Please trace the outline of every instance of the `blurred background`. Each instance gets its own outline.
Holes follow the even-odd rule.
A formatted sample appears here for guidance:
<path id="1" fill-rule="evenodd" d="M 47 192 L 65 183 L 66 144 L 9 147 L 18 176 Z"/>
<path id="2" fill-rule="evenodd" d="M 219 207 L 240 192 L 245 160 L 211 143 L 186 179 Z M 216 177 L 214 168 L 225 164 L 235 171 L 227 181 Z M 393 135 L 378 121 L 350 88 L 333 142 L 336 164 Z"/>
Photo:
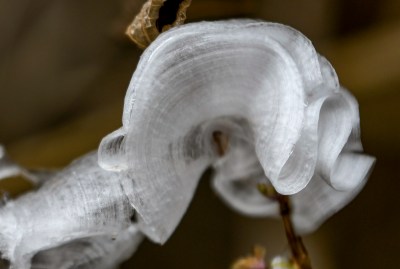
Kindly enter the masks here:
<path id="1" fill-rule="evenodd" d="M 30 168 L 53 168 L 62 167 L 78 156 L 96 148 L 103 136 L 120 126 L 124 94 L 141 52 L 124 35 L 125 28 L 138 12 L 143 2 L 138 0 L 83 0 L 79 1 L 55 0 L 0 0 L 0 142 L 5 145 L 13 159 Z M 315 233 L 304 238 L 315 268 L 325 269 L 348 268 L 396 268 L 400 246 L 400 194 L 400 65 L 400 0 L 193 0 L 188 12 L 188 21 L 211 20 L 238 17 L 250 17 L 287 24 L 301 31 L 312 40 L 317 50 L 331 61 L 341 81 L 357 98 L 360 105 L 362 138 L 366 152 L 377 157 L 377 164 L 363 192 L 348 206 L 328 221 Z M 146 241 L 131 260 L 126 262 L 121 268 L 152 268 L 175 269 L 183 268 L 214 269 L 228 268 L 233 260 L 250 252 L 255 243 L 266 245 L 268 257 L 288 251 L 280 220 L 251 219 L 234 214 L 214 195 L 205 176 L 189 209 L 175 234 L 163 247 Z M 19 179 L 3 181 L 0 187 L 15 196 L 30 188 L 28 183 Z"/>

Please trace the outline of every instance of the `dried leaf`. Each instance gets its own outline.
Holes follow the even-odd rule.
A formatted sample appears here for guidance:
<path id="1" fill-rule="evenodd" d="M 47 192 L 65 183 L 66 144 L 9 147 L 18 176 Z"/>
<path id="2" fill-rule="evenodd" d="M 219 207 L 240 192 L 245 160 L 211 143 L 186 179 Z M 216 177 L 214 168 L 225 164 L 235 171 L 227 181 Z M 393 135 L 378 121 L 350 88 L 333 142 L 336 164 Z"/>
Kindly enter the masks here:
<path id="1" fill-rule="evenodd" d="M 241 258 L 234 262 L 232 266 L 231 265 L 231 269 L 265 269 L 266 267 L 264 259 L 265 259 L 265 252 L 266 252 L 265 248 L 264 248 L 260 246 L 255 246 L 252 255 L 250 255 L 244 258 Z"/>
<path id="2" fill-rule="evenodd" d="M 146 48 L 150 43 L 156 39 L 159 34 L 175 26 L 183 24 L 186 19 L 186 9 L 190 6 L 191 0 L 148 0 L 143 6 L 139 13 L 128 27 L 126 33 L 130 39 L 142 49 Z M 162 9 L 167 5 L 173 8 L 167 10 L 168 14 L 162 14 Z M 168 17 L 172 16 L 173 20 L 169 18 L 163 19 L 166 15 Z M 177 5 L 177 10 L 173 9 L 174 5 Z M 165 22 L 160 22 L 164 19 Z"/>

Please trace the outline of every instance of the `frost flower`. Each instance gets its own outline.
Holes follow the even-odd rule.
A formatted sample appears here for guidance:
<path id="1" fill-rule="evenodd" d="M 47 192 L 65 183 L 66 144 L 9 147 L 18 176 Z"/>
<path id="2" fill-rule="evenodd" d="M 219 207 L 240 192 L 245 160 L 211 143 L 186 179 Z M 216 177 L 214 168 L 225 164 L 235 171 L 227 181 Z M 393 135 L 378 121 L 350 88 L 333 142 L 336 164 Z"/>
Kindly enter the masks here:
<path id="1" fill-rule="evenodd" d="M 76 265 L 82 268 L 112 268 L 132 254 L 145 235 L 156 242 L 163 243 L 170 237 L 188 207 L 202 173 L 210 166 L 215 168 L 214 189 L 234 209 L 251 216 L 271 216 L 277 214 L 277 203 L 260 195 L 256 187 L 259 183 L 272 185 L 280 194 L 293 195 L 293 221 L 297 232 L 311 232 L 323 221 L 350 201 L 362 188 L 375 159 L 363 154 L 359 134 L 359 119 L 357 102 L 339 83 L 335 73 L 328 61 L 317 53 L 308 39 L 294 29 L 278 24 L 246 20 L 194 23 L 175 28 L 160 35 L 144 53 L 134 74 L 126 96 L 123 117 L 123 126 L 103 139 L 98 152 L 84 156 L 59 172 L 43 173 L 26 170 L 9 160 L 0 145 L 0 179 L 21 174 L 38 186 L 37 190 L 0 205 L 0 255 L 11 262 L 11 268 L 71 268 Z M 250 266 L 265 266 L 258 261 Z M 280 268 L 280 262 L 272 268 Z"/>
<path id="2" fill-rule="evenodd" d="M 374 159 L 363 154 L 359 136 L 359 123 L 357 103 L 339 84 L 336 74 L 328 61 L 317 53 L 309 40 L 292 28 L 283 25 L 249 20 L 233 20 L 229 21 L 194 23 L 175 28 L 160 35 L 144 53 L 132 78 L 125 100 L 122 127 L 103 139 L 99 151 L 99 165 L 105 169 L 128 174 L 131 179 L 124 188 L 131 190 L 127 197 L 137 211 L 140 229 L 154 241 L 162 243 L 169 238 L 187 209 L 201 175 L 208 166 L 216 166 L 215 188 L 233 207 L 245 213 L 259 215 L 270 215 L 273 211 L 267 201 L 259 208 L 258 196 L 253 196 L 254 188 L 249 190 L 246 180 L 271 184 L 281 194 L 296 195 L 303 206 L 297 209 L 297 223 L 299 229 L 309 230 L 326 217 L 349 201 L 363 185 Z M 219 147 L 212 141 L 216 133 L 228 138 L 227 150 L 222 157 Z M 321 207 L 315 212 L 310 212 L 307 202 L 319 201 L 313 207 Z M 311 193 L 314 200 L 302 201 Z"/>
<path id="3" fill-rule="evenodd" d="M 49 268 L 48 269 L 89 268 L 104 269 L 114 268 L 134 253 L 143 236 L 138 228 L 131 220 L 134 211 L 125 195 L 125 190 L 120 186 L 127 178 L 100 168 L 97 163 L 97 153 L 91 153 L 77 160 L 63 170 L 46 175 L 38 173 L 43 181 L 41 186 L 35 191 L 26 194 L 14 200 L 10 200 L 0 207 L 0 258 L 8 260 L 11 264 L 11 269 Z M 19 173 L 30 176 L 34 182 L 36 178 L 34 172 L 29 172 L 5 157 L 0 158 L 0 181 L 6 175 L 15 175 Z"/>

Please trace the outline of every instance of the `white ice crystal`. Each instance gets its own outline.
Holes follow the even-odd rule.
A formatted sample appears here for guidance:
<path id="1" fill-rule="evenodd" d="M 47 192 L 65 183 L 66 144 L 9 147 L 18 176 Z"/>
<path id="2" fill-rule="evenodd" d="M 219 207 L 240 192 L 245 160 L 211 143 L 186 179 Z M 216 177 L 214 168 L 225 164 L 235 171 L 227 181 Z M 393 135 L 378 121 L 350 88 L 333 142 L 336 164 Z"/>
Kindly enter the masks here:
<path id="1" fill-rule="evenodd" d="M 0 251 L 2 258 L 10 261 L 13 269 L 30 269 L 32 257 L 32 268 L 44 268 L 52 269 L 69 268 L 93 268 L 92 265 L 98 263 L 97 268 L 114 268 L 122 261 L 130 257 L 142 239 L 142 235 L 130 218 L 135 212 L 129 203 L 122 185 L 128 178 L 115 173 L 103 170 L 97 165 L 97 153 L 92 153 L 74 162 L 69 166 L 61 171 L 50 176 L 37 191 L 31 192 L 7 203 L 0 208 Z M 8 160 L 10 169 L 19 166 Z M 80 248 L 79 253 L 73 252 Z M 8 167 L 3 165 L 4 171 Z"/>
<path id="2" fill-rule="evenodd" d="M 9 160 L 0 146 L 0 179 L 21 174 L 38 186 L 36 190 L 0 206 L 0 253 L 2 258 L 10 261 L 12 268 L 114 268 L 133 253 L 144 235 L 156 242 L 163 243 L 170 237 L 187 209 L 202 173 L 210 166 L 215 167 L 214 188 L 229 205 L 242 213 L 254 216 L 274 216 L 278 205 L 259 194 L 256 188 L 257 183 L 272 184 L 279 193 L 293 195 L 293 223 L 299 232 L 311 232 L 323 221 L 350 201 L 364 185 L 375 158 L 363 154 L 359 134 L 359 120 L 357 102 L 339 83 L 335 73 L 328 61 L 317 53 L 309 40 L 292 28 L 283 25 L 249 20 L 233 20 L 187 24 L 165 32 L 145 51 L 134 74 L 126 96 L 123 117 L 123 126 L 103 139 L 98 152 L 86 155 L 59 172 L 43 173 L 27 170 Z M 222 157 L 218 150 L 218 146 L 213 138 L 216 131 L 228 138 L 228 149 Z M 137 221 L 131 218 L 135 212 Z"/>
<path id="3" fill-rule="evenodd" d="M 144 53 L 132 78 L 125 100 L 122 127 L 103 139 L 99 151 L 99 163 L 105 169 L 132 174 L 132 192 L 128 198 L 139 214 L 139 226 L 144 233 L 155 241 L 163 243 L 169 238 L 183 215 L 192 197 L 201 174 L 209 166 L 217 166 L 216 184 L 236 184 L 235 179 L 246 179 L 256 174 L 261 182 L 272 184 L 280 194 L 297 194 L 303 196 L 311 190 L 323 198 L 314 206 L 322 206 L 314 217 L 304 209 L 299 209 L 309 221 L 298 229 L 311 229 L 351 199 L 363 184 L 373 162 L 372 158 L 359 153 L 362 149 L 358 134 L 358 110 L 356 101 L 340 86 L 335 72 L 327 60 L 317 53 L 309 40 L 295 30 L 284 25 L 247 20 L 194 23 L 175 28 L 161 35 Z M 212 139 L 215 131 L 224 133 L 229 139 L 229 150 L 221 160 Z M 216 188 L 234 207 L 242 197 L 234 195 L 228 196 L 221 186 Z M 258 214 L 270 215 L 272 211 L 267 208 Z M 241 211 L 254 210 L 251 206 Z M 233 174 L 226 176 L 227 170 Z M 250 165 L 250 172 L 245 166 Z"/>

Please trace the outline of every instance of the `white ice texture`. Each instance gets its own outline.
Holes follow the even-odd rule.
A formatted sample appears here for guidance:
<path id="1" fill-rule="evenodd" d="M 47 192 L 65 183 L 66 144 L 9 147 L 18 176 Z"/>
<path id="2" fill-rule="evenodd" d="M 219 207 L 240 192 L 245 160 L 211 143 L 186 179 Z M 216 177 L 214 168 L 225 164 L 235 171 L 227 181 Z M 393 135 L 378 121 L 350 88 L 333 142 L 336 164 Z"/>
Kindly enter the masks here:
<path id="1" fill-rule="evenodd" d="M 104 138 L 99 149 L 99 163 L 104 169 L 131 174 L 133 189 L 128 198 L 137 211 L 140 229 L 154 241 L 163 243 L 170 237 L 189 205 L 201 174 L 209 166 L 216 167 L 215 189 L 232 207 L 246 214 L 266 216 L 275 214 L 275 203 L 265 199 L 258 201 L 258 193 L 251 182 L 255 180 L 270 184 L 281 194 L 296 195 L 294 220 L 298 231 L 310 231 L 352 199 L 363 186 L 375 158 L 363 154 L 359 134 L 359 119 L 357 102 L 339 83 L 335 71 L 326 59 L 317 53 L 309 40 L 296 30 L 284 25 L 250 20 L 231 20 L 216 22 L 203 22 L 184 25 L 173 29 L 161 35 L 143 54 L 129 86 L 125 99 L 122 127 Z M 216 130 L 224 133 L 229 139 L 229 150 L 222 159 L 218 155 L 211 137 Z"/>
<path id="2" fill-rule="evenodd" d="M 364 154 L 359 135 L 358 102 L 339 83 L 335 71 L 326 59 L 317 53 L 309 40 L 296 30 L 283 25 L 250 20 L 231 20 L 227 21 L 193 23 L 174 28 L 160 35 L 143 54 L 132 79 L 126 95 L 123 115 L 123 126 L 104 138 L 97 153 L 88 154 L 59 172 L 45 173 L 29 171 L 10 161 L 0 147 L 0 178 L 21 174 L 39 186 L 37 190 L 5 203 L 0 209 L 0 254 L 11 263 L 12 268 L 114 268 L 133 253 L 144 235 L 156 242 L 163 243 L 171 236 L 190 203 L 201 175 L 209 166 L 214 167 L 213 187 L 227 204 L 241 213 L 252 216 L 277 216 L 277 204 L 259 194 L 256 188 L 257 183 L 271 184 L 281 194 L 292 195 L 294 225 L 298 232 L 312 232 L 326 219 L 353 199 L 364 185 L 375 159 Z M 224 156 L 219 155 L 212 137 L 217 130 L 228 138 L 228 149 Z"/>
<path id="3" fill-rule="evenodd" d="M 128 178 L 116 173 L 107 171 L 98 166 L 96 151 L 75 161 L 69 166 L 57 173 L 53 173 L 37 190 L 24 195 L 15 200 L 8 201 L 0 209 L 0 248 L 1 258 L 10 261 L 12 269 L 25 269 L 34 268 L 59 269 L 86 268 L 107 269 L 116 268 L 123 261 L 131 256 L 142 239 L 142 234 L 131 220 L 134 211 L 129 203 L 122 185 Z M 0 167 L 4 173 L 7 169 L 3 164 L 4 158 L 0 158 Z M 10 169 L 18 166 L 7 159 Z"/>

